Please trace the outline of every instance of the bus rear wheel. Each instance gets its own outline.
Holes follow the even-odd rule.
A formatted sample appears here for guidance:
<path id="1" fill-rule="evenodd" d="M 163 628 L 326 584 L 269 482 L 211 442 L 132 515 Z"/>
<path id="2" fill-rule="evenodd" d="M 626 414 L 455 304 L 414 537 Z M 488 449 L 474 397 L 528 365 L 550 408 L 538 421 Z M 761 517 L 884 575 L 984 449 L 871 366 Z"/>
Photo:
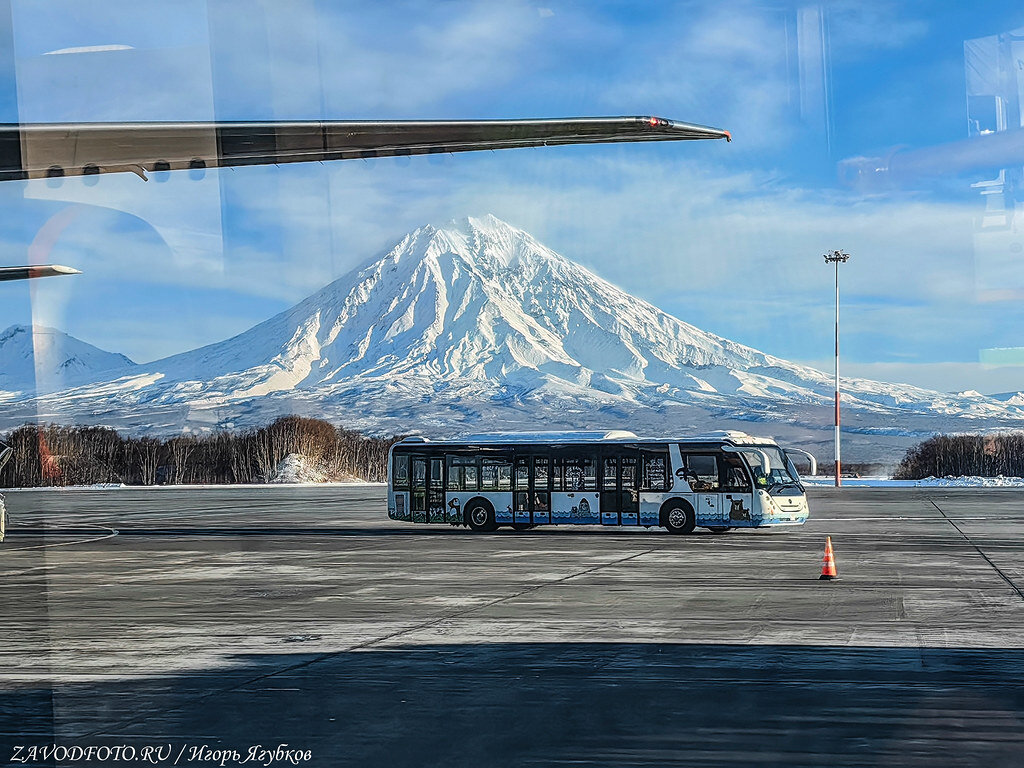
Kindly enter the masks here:
<path id="1" fill-rule="evenodd" d="M 466 523 L 473 531 L 480 532 L 491 532 L 497 529 L 497 525 L 495 519 L 494 511 L 490 504 L 484 500 L 473 500 L 467 506 L 465 514 Z"/>
<path id="2" fill-rule="evenodd" d="M 664 511 L 663 522 L 664 527 L 672 534 L 689 534 L 695 529 L 695 514 L 688 506 L 674 505 L 669 507 Z"/>

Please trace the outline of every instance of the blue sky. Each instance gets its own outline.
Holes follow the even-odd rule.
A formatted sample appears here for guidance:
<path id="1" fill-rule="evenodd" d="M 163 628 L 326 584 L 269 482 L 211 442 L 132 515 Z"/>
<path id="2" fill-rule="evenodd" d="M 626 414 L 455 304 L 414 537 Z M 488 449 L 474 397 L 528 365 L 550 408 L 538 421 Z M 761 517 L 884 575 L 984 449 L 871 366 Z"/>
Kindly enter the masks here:
<path id="1" fill-rule="evenodd" d="M 379 2 L 165 2 L 14 0 L 0 113 L 8 121 L 307 118 L 448 118 L 652 114 L 728 128 L 735 141 L 557 148 L 218 171 L 197 182 L 180 173 L 146 183 L 131 175 L 104 176 L 92 187 L 77 179 L 0 185 L 6 215 L 0 226 L 0 262 L 22 263 L 46 241 L 48 259 L 82 268 L 83 276 L 4 288 L 0 327 L 33 321 L 58 327 L 92 343 L 143 362 L 228 337 L 291 305 L 423 224 L 491 212 L 629 291 L 706 330 L 789 359 L 831 367 L 833 279 L 820 254 L 841 247 L 854 255 L 842 269 L 845 372 L 943 389 L 993 392 L 1024 388 L 1024 366 L 979 365 L 985 349 L 1024 346 L 1024 276 L 999 239 L 979 239 L 975 227 L 987 201 L 970 184 L 987 176 L 922 178 L 898 189 L 853 189 L 837 180 L 841 161 L 958 141 L 967 137 L 964 41 L 1024 27 L 1020 3 L 796 2 Z"/>

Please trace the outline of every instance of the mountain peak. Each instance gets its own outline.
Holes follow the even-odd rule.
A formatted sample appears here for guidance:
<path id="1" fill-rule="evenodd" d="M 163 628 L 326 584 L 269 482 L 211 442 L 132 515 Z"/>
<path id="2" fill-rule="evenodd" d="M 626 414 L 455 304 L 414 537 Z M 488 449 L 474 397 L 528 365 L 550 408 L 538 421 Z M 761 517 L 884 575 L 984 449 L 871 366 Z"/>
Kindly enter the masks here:
<path id="1" fill-rule="evenodd" d="M 390 257 L 400 256 L 405 252 L 417 253 L 421 257 L 441 258 L 455 256 L 468 263 L 498 269 L 514 267 L 525 261 L 540 262 L 553 260 L 561 261 L 561 257 L 535 240 L 530 234 L 489 213 L 479 217 L 468 216 L 451 219 L 441 226 L 425 225 L 406 235 L 389 253 Z"/>

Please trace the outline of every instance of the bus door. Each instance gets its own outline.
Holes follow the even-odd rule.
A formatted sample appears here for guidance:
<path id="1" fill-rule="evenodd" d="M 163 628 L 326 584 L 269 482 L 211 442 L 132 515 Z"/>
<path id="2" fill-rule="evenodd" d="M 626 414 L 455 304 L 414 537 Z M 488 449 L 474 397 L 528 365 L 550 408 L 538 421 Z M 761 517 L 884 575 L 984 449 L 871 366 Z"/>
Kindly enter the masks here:
<path id="1" fill-rule="evenodd" d="M 531 478 L 532 472 L 531 457 L 525 456 L 517 456 L 515 460 L 514 476 L 513 480 L 514 486 L 513 506 L 515 523 L 528 524 L 532 522 L 531 511 Z"/>
<path id="2" fill-rule="evenodd" d="M 413 522 L 427 522 L 427 457 L 412 455 L 411 460 L 412 471 L 411 478 L 410 509 Z"/>
<path id="3" fill-rule="evenodd" d="M 727 453 L 719 456 L 721 487 L 721 514 L 723 518 L 727 518 L 729 526 L 751 521 L 751 511 L 753 507 L 753 488 L 750 477 L 744 464 L 739 455 Z"/>
<path id="4" fill-rule="evenodd" d="M 545 524 L 550 522 L 549 462 L 548 457 L 532 456 L 517 456 L 515 461 L 514 490 L 514 522 L 526 524 Z"/>
<path id="5" fill-rule="evenodd" d="M 446 522 L 445 503 L 445 490 L 443 472 L 444 461 L 442 457 L 437 456 L 427 459 L 427 522 L 431 523 Z"/>
<path id="6" fill-rule="evenodd" d="M 638 460 L 636 454 L 620 454 L 614 455 L 605 455 L 602 459 L 601 494 L 600 498 L 601 522 L 608 525 L 638 525 L 639 501 L 637 464 Z"/>
<path id="7" fill-rule="evenodd" d="M 620 476 L 619 472 L 620 462 L 620 457 L 616 455 L 607 455 L 602 458 L 602 470 L 600 500 L 601 524 L 616 525 L 620 524 Z"/>
<path id="8" fill-rule="evenodd" d="M 686 455 L 686 478 L 696 496 L 695 500 L 696 514 L 698 521 L 713 521 L 721 519 L 720 481 L 717 455 L 712 453 L 704 454 L 691 453 Z"/>
<path id="9" fill-rule="evenodd" d="M 620 498 L 620 524 L 625 525 L 637 525 L 639 521 L 638 457 L 634 454 L 620 456 L 619 462 L 620 482 L 619 488 Z"/>
<path id="10" fill-rule="evenodd" d="M 532 460 L 531 491 L 532 517 L 531 521 L 535 524 L 545 524 L 550 523 L 551 495 L 550 473 L 550 458 L 546 456 L 534 456 Z"/>

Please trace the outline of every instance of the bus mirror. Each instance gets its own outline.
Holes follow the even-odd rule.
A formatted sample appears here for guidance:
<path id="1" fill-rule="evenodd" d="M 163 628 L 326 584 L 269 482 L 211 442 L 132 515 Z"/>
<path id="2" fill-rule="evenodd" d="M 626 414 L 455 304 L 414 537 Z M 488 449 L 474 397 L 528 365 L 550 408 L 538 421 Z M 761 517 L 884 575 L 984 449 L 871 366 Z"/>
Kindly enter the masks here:
<path id="1" fill-rule="evenodd" d="M 788 448 L 784 450 L 787 455 L 792 454 L 797 454 L 807 459 L 810 467 L 810 476 L 816 476 L 817 466 L 816 458 L 810 453 L 800 449 Z"/>

